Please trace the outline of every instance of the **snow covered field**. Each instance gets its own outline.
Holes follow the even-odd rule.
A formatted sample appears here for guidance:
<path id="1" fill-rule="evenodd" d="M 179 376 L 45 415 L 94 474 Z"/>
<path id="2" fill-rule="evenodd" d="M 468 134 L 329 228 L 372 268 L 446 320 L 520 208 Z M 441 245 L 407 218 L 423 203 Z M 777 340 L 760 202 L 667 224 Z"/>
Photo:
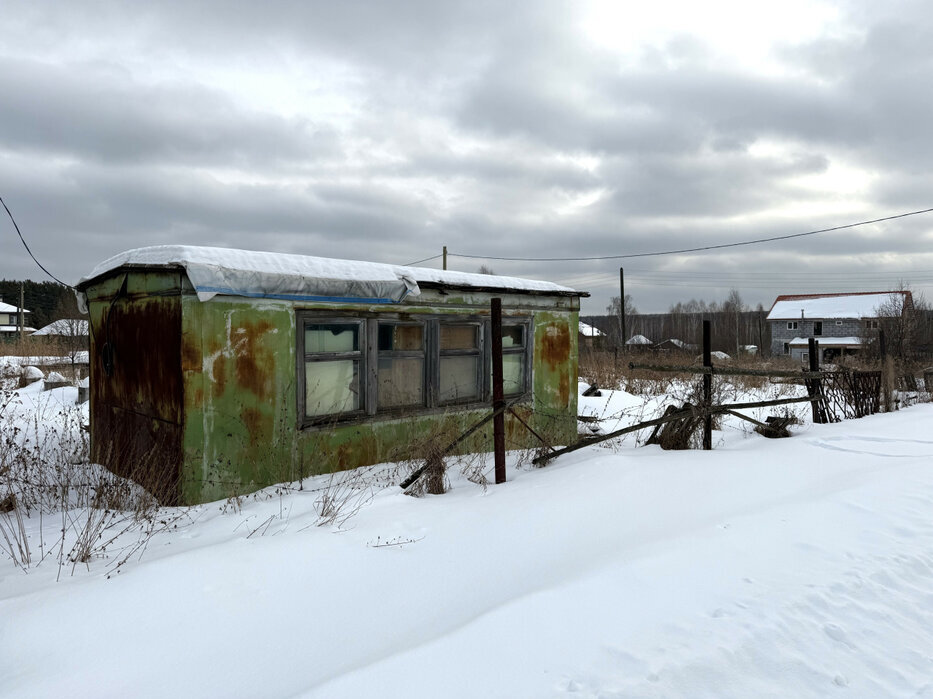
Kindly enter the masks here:
<path id="1" fill-rule="evenodd" d="M 585 448 L 538 469 L 512 464 L 507 485 L 480 487 L 451 471 L 452 491 L 442 496 L 409 498 L 368 471 L 374 497 L 340 528 L 315 526 L 326 478 L 307 479 L 302 490 L 270 489 L 261 496 L 162 514 L 170 525 L 127 563 L 117 568 L 118 549 L 61 573 L 51 556 L 24 572 L 5 557 L 0 562 L 0 697 L 882 697 L 933 696 L 933 404 L 919 404 L 898 412 L 829 425 L 798 425 L 789 439 L 768 440 L 729 421 L 714 436 L 716 451 L 668 451 L 626 443 Z M 40 394 L 29 390 L 13 414 L 24 431 L 32 413 L 54 421 L 54 408 L 74 400 L 65 388 Z M 581 410 L 604 416 L 641 411 L 644 400 L 618 391 L 581 401 Z M 40 532 L 54 543 L 57 524 L 32 516 L 25 523 L 36 552 Z"/>

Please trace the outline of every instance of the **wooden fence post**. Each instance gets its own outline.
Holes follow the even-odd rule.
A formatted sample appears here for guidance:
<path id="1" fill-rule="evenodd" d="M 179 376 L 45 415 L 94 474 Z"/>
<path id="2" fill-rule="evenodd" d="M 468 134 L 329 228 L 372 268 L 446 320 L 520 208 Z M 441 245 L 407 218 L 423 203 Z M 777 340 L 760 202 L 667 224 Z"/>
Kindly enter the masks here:
<path id="1" fill-rule="evenodd" d="M 890 412 L 894 409 L 893 390 L 894 377 L 893 362 L 887 352 L 886 339 L 884 329 L 879 329 L 879 347 L 881 366 L 881 374 L 882 396 L 885 412 Z"/>
<path id="2" fill-rule="evenodd" d="M 811 337 L 808 340 L 808 350 L 809 372 L 819 372 L 818 347 L 815 338 Z M 808 394 L 810 398 L 821 398 L 821 384 L 820 379 L 816 378 L 806 379 L 806 383 L 808 390 Z M 815 400 L 811 403 L 812 417 L 814 424 L 821 424 L 824 422 L 823 415 L 819 402 Z"/>
<path id="3" fill-rule="evenodd" d="M 501 298 L 492 298 L 491 303 L 491 318 L 493 405 L 493 411 L 499 411 L 493 421 L 494 431 L 494 448 L 495 484 L 506 482 L 504 411 L 500 410 L 504 404 L 503 376 L 502 333 L 502 311 Z"/>
<path id="4" fill-rule="evenodd" d="M 704 407 L 707 411 L 704 416 L 703 441 L 703 450 L 712 450 L 712 415 L 709 411 L 712 401 L 712 376 L 711 372 L 706 372 L 703 377 L 703 395 Z M 703 367 L 712 367 L 711 354 L 711 328 L 709 320 L 703 320 Z"/>

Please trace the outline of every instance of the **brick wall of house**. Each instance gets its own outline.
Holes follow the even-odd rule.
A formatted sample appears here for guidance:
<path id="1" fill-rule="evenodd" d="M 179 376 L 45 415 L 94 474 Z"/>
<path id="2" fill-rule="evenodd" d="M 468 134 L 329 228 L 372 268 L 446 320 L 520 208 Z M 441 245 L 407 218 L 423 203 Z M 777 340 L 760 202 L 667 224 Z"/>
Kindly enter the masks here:
<path id="1" fill-rule="evenodd" d="M 778 320 L 769 321 L 771 329 L 771 351 L 773 356 L 780 356 L 785 355 L 784 344 L 797 337 L 805 338 L 814 337 L 818 339 L 822 337 L 861 337 L 864 329 L 864 321 L 854 319 L 838 319 L 842 323 L 837 326 L 837 319 L 822 320 L 822 336 L 813 335 L 815 321 L 820 319 L 801 319 L 796 321 Z M 787 327 L 789 322 L 798 324 L 795 329 Z"/>

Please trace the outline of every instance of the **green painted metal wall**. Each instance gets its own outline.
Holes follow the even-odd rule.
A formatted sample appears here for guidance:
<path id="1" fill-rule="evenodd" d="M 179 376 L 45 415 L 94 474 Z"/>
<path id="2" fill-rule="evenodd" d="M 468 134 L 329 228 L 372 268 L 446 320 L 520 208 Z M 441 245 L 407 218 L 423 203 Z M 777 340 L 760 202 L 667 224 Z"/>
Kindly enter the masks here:
<path id="1" fill-rule="evenodd" d="M 452 438 L 487 414 L 488 407 L 456 408 L 389 417 L 300 429 L 297 404 L 296 309 L 318 308 L 342 313 L 394 311 L 416 314 L 488 314 L 490 294 L 445 294 L 427 291 L 410 304 L 400 307 L 341 305 L 299 306 L 290 302 L 217 296 L 206 302 L 199 301 L 182 275 L 181 340 L 177 356 L 163 359 L 180 364 L 183 389 L 183 428 L 180 471 L 180 502 L 204 502 L 252 492 L 267 485 L 369 464 L 419 458 L 419 444 Z M 576 435 L 577 299 L 496 294 L 503 298 L 504 313 L 533 318 L 532 400 L 515 408 L 532 427 L 555 444 L 568 444 Z M 536 440 L 517 420 L 507 417 L 507 448 L 537 445 Z M 491 426 L 463 445 L 463 451 L 491 450 Z M 92 317 L 102 316 L 106 295 L 90 305 Z"/>

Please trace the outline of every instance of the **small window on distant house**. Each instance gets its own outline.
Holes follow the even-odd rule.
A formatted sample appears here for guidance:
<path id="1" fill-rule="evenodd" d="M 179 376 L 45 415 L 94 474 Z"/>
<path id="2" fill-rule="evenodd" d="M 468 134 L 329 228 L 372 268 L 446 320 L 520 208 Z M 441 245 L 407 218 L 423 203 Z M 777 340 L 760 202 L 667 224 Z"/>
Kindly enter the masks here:
<path id="1" fill-rule="evenodd" d="M 822 335 L 823 324 L 822 321 L 814 321 L 813 332 L 816 337 Z"/>
<path id="2" fill-rule="evenodd" d="M 878 330 L 880 327 L 880 323 L 878 319 L 867 319 L 865 322 L 865 328 L 871 330 Z"/>
<path id="3" fill-rule="evenodd" d="M 841 326 L 843 325 L 843 321 L 841 320 L 836 320 L 835 323 L 836 326 Z"/>
<path id="4" fill-rule="evenodd" d="M 790 330 L 794 330 L 798 329 L 798 322 L 796 321 L 789 321 L 787 324 L 787 329 Z"/>

